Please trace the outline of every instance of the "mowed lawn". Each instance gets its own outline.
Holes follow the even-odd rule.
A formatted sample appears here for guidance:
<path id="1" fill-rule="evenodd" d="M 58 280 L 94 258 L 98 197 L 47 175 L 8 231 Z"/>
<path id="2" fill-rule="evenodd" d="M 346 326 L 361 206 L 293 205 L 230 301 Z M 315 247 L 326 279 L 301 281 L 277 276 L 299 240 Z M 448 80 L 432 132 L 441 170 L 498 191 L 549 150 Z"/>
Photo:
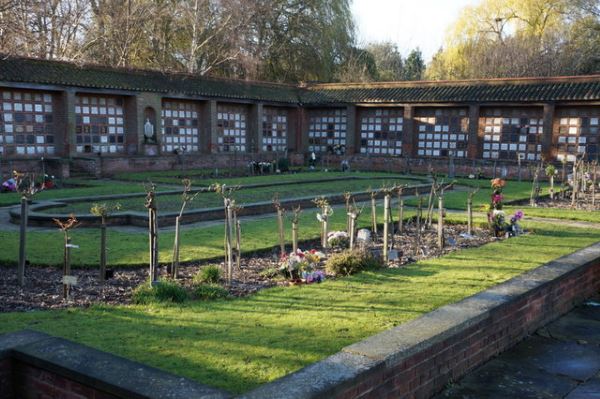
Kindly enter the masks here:
<path id="1" fill-rule="evenodd" d="M 0 333 L 29 328 L 60 336 L 132 359 L 233 392 L 243 392 L 306 366 L 368 336 L 415 318 L 438 307 L 461 299 L 549 261 L 600 240 L 600 230 L 565 228 L 557 229 L 553 224 L 539 223 L 526 226 L 534 230 L 532 234 L 498 242 L 410 265 L 406 268 L 372 271 L 315 285 L 265 289 L 250 297 L 212 302 L 188 302 L 183 305 L 121 306 L 98 306 L 87 309 L 0 314 Z"/>

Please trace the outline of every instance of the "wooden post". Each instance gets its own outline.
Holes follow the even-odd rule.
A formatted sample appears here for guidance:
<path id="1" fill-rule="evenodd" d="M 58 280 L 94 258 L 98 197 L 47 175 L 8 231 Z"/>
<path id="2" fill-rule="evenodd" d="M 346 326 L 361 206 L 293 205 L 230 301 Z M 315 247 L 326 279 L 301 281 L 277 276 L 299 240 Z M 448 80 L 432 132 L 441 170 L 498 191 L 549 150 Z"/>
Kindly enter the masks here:
<path id="1" fill-rule="evenodd" d="M 21 214 L 20 221 L 19 254 L 19 260 L 17 274 L 18 285 L 23 287 L 25 283 L 25 276 L 24 276 L 26 260 L 26 238 L 28 219 L 28 200 L 27 196 L 23 195 L 21 197 Z"/>
<path id="2" fill-rule="evenodd" d="M 145 206 L 148 210 L 149 230 L 149 250 L 150 260 L 149 265 L 150 283 L 155 284 L 158 279 L 158 234 L 157 211 L 157 206 L 155 193 L 156 187 L 153 183 L 147 190 L 147 194 Z"/>
<path id="3" fill-rule="evenodd" d="M 375 239 L 378 234 L 377 229 L 378 231 L 377 224 L 377 220 L 376 201 L 377 191 L 372 191 L 371 194 L 371 216 L 372 224 L 373 238 Z"/>
<path id="4" fill-rule="evenodd" d="M 63 277 L 70 276 L 71 269 L 70 264 L 70 244 L 71 240 L 68 236 L 68 233 L 65 229 L 64 234 L 64 254 Z M 70 285 L 63 281 L 63 297 L 66 301 L 69 297 L 70 293 Z"/>
<path id="5" fill-rule="evenodd" d="M 421 196 L 419 194 L 417 189 L 416 191 L 416 195 L 418 206 L 417 205 L 416 220 L 416 242 L 415 255 L 416 255 L 420 247 L 421 226 L 422 208 L 423 204 L 423 200 Z"/>
<path id="6" fill-rule="evenodd" d="M 444 227 L 444 202 L 443 198 L 444 194 L 443 190 L 439 193 L 438 202 L 438 218 L 437 229 L 438 243 L 438 247 L 441 251 L 445 246 Z"/>
<path id="7" fill-rule="evenodd" d="M 278 205 L 277 210 L 277 216 L 278 230 L 279 240 L 280 252 L 280 256 L 282 256 L 286 253 L 285 246 L 284 224 L 284 211 L 282 207 Z"/>
<path id="8" fill-rule="evenodd" d="M 101 220 L 100 235 L 100 264 L 99 279 L 101 282 L 106 280 L 106 265 L 107 261 L 106 246 L 106 218 L 102 216 Z"/>
<path id="9" fill-rule="evenodd" d="M 170 273 L 172 278 L 174 279 L 178 278 L 178 271 L 180 260 L 180 216 L 178 215 L 175 220 L 175 234 L 173 250 L 173 258 Z"/>
<path id="10" fill-rule="evenodd" d="M 592 193 L 591 191 L 592 198 L 591 202 L 593 207 L 595 207 L 596 192 L 597 178 L 597 163 L 595 160 L 592 165 L 593 169 L 592 178 Z"/>
<path id="11" fill-rule="evenodd" d="M 388 263 L 389 237 L 389 228 L 390 206 L 390 195 L 387 191 L 384 196 L 384 213 L 383 236 L 383 259 L 384 263 Z"/>
<path id="12" fill-rule="evenodd" d="M 293 208 L 292 225 L 292 239 L 293 253 L 296 253 L 298 249 L 298 234 L 299 222 L 299 218 L 301 211 L 300 205 L 299 207 Z"/>
<path id="13" fill-rule="evenodd" d="M 401 187 L 399 188 L 398 189 L 398 234 L 403 234 L 403 228 L 404 208 L 404 201 L 402 196 L 403 192 L 403 188 Z"/>
<path id="14" fill-rule="evenodd" d="M 573 164 L 573 185 L 572 190 L 571 207 L 575 207 L 576 206 L 576 202 L 578 190 L 578 180 L 579 182 L 578 176 L 577 159 Z"/>
<path id="15" fill-rule="evenodd" d="M 235 217 L 236 239 L 236 266 L 238 270 L 241 270 L 241 225 L 240 221 L 237 217 L 237 214 Z"/>
<path id="16" fill-rule="evenodd" d="M 353 212 L 350 217 L 350 228 L 349 232 L 350 238 L 350 250 L 354 249 L 355 239 L 355 228 L 356 216 Z"/>
<path id="17" fill-rule="evenodd" d="M 227 208 L 227 224 L 226 228 L 227 232 L 226 234 L 227 238 L 227 273 L 228 283 L 230 286 L 232 282 L 233 262 L 233 253 L 232 238 L 233 234 L 232 217 L 233 217 L 232 212 L 232 204 L 228 199 Z"/>

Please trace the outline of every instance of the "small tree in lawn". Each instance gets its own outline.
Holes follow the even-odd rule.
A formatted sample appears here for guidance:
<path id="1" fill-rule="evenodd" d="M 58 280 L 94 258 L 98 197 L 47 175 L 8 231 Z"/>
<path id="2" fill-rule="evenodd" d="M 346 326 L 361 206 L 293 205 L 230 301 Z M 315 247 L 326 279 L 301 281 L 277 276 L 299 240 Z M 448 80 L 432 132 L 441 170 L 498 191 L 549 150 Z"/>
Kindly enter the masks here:
<path id="1" fill-rule="evenodd" d="M 224 238 L 225 260 L 225 264 L 227 268 L 227 276 L 228 284 L 231 284 L 232 280 L 234 256 L 234 238 L 236 235 L 237 228 L 234 219 L 234 213 L 236 210 L 235 200 L 232 198 L 233 194 L 239 187 L 228 187 L 224 184 L 215 184 L 212 189 L 223 198 L 225 217 L 225 231 Z"/>
<path id="2" fill-rule="evenodd" d="M 550 187 L 549 191 L 550 199 L 553 200 L 555 192 L 554 191 L 554 180 L 557 173 L 556 167 L 552 164 L 548 164 L 545 169 L 545 173 L 549 178 L 550 183 Z"/>
<path id="3" fill-rule="evenodd" d="M 467 233 L 472 236 L 473 222 L 473 199 L 474 197 L 480 189 L 478 186 L 477 188 L 471 191 L 469 191 L 467 199 L 467 229 L 468 229 Z"/>
<path id="4" fill-rule="evenodd" d="M 292 209 L 292 239 L 293 253 L 296 253 L 298 249 L 298 239 L 299 221 L 301 212 L 301 208 L 302 207 L 298 206 Z"/>
<path id="5" fill-rule="evenodd" d="M 343 197 L 344 195 L 345 204 L 345 208 L 347 216 L 346 226 L 346 230 L 349 235 L 350 229 L 350 218 L 349 214 L 351 206 L 352 198 L 352 194 L 349 192 L 344 192 Z"/>
<path id="6" fill-rule="evenodd" d="M 348 232 L 350 239 L 350 250 L 354 249 L 355 241 L 356 230 L 358 219 L 362 212 L 364 207 L 358 208 L 355 202 L 353 200 L 353 204 L 350 208 L 348 214 L 350 221 L 350 228 Z"/>
<path id="7" fill-rule="evenodd" d="M 100 260 L 99 281 L 105 281 L 106 277 L 107 251 L 106 241 L 107 239 L 107 219 L 113 212 L 117 211 L 121 208 L 121 204 L 94 203 L 90 210 L 90 213 L 101 218 L 100 234 Z"/>
<path id="8" fill-rule="evenodd" d="M 285 245 L 284 217 L 285 213 L 285 208 L 281 204 L 278 193 L 277 195 L 276 193 L 272 200 L 272 202 L 276 210 L 278 231 L 279 244 L 280 248 L 280 258 L 286 254 Z"/>
<path id="9" fill-rule="evenodd" d="M 328 200 L 324 197 L 320 197 L 313 200 L 313 203 L 319 208 L 321 212 L 317 214 L 317 218 L 321 224 L 321 243 L 323 248 L 326 249 L 328 246 L 327 235 L 328 237 L 328 225 L 329 217 L 333 214 L 333 210 L 329 204 Z"/>
<path id="10" fill-rule="evenodd" d="M 403 191 L 406 186 L 400 185 L 396 187 L 396 188 L 398 196 L 398 234 L 403 234 L 404 212 L 404 206 Z"/>
<path id="11" fill-rule="evenodd" d="M 44 186 L 43 183 L 39 184 L 36 183 L 36 175 L 32 173 L 20 173 L 16 171 L 13 171 L 13 178 L 15 182 L 16 189 L 20 196 L 20 203 L 21 207 L 20 220 L 19 253 L 19 260 L 17 272 L 17 281 L 19 286 L 23 286 L 25 282 L 24 274 L 26 261 L 26 242 L 29 207 L 29 202 L 36 193 L 42 190 Z"/>
<path id="12" fill-rule="evenodd" d="M 145 187 L 147 194 L 145 204 L 145 206 L 148 210 L 149 234 L 149 266 L 150 284 L 155 284 L 158 280 L 158 258 L 159 254 L 158 241 L 158 228 L 157 213 L 156 190 L 156 184 L 151 183 Z"/>
<path id="13" fill-rule="evenodd" d="M 180 257 L 180 226 L 183 214 L 187 205 L 195 199 L 199 192 L 192 194 L 191 191 L 191 179 L 183 179 L 182 182 L 183 186 L 183 190 L 181 198 L 182 202 L 179 214 L 176 216 L 175 233 L 173 251 L 173 257 L 169 272 L 172 278 L 178 278 L 178 273 Z"/>
<path id="14" fill-rule="evenodd" d="M 444 223 L 445 212 L 444 207 L 444 195 L 445 191 L 455 183 L 453 182 L 443 187 L 443 181 L 438 188 L 438 222 L 437 229 L 438 247 L 441 251 L 445 246 Z"/>
<path id="15" fill-rule="evenodd" d="M 539 182 L 539 177 L 543 166 L 543 162 L 538 163 L 533 169 L 532 189 L 530 195 L 530 206 L 534 207 L 537 206 L 537 200 L 538 200 L 541 188 Z"/>
<path id="16" fill-rule="evenodd" d="M 63 233 L 64 238 L 63 273 L 63 277 L 70 276 L 71 271 L 70 262 L 70 250 L 72 246 L 70 237 L 69 236 L 69 230 L 77 226 L 78 221 L 72 213 L 69 218 L 64 222 L 58 219 L 52 219 L 55 223 Z M 63 295 L 64 299 L 68 299 L 70 294 L 70 285 L 67 280 L 63 278 Z"/>
<path id="17" fill-rule="evenodd" d="M 377 207 L 376 198 L 378 194 L 378 191 L 370 189 L 369 190 L 369 191 L 371 199 L 371 226 L 373 234 L 373 237 L 375 240 L 378 234 L 377 219 Z"/>

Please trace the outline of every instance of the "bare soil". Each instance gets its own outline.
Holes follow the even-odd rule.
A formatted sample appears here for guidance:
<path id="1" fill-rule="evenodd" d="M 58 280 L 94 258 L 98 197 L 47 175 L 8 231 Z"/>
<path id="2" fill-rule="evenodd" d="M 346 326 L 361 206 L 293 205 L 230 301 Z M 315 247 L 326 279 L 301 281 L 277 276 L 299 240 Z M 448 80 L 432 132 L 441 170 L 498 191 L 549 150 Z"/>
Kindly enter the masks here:
<path id="1" fill-rule="evenodd" d="M 98 280 L 98 270 L 88 269 L 74 269 L 71 274 L 77 277 L 77 285 L 73 286 L 68 300 L 63 299 L 62 270 L 55 268 L 29 266 L 26 270 L 26 285 L 22 287 L 17 286 L 16 267 L 0 267 L 0 312 L 24 311 L 73 307 L 87 307 L 93 304 L 107 304 L 114 305 L 131 303 L 131 296 L 133 289 L 147 280 L 148 272 L 147 268 L 114 269 L 114 276 L 103 283 Z M 394 249 L 398 250 L 398 259 L 390 262 L 387 267 L 398 268 L 421 259 L 436 257 L 465 248 L 475 247 L 497 240 L 486 229 L 474 229 L 473 237 L 465 237 L 466 225 L 450 225 L 445 227 L 446 245 L 442 251 L 437 246 L 436 226 L 422 232 L 418 246 L 415 225 L 408 224 L 402 235 L 394 235 Z M 226 287 L 233 296 L 245 296 L 267 287 L 291 284 L 280 276 L 271 276 L 264 271 L 278 269 L 279 250 L 242 258 L 240 269 L 234 267 L 232 284 Z M 184 286 L 191 287 L 193 276 L 208 263 L 183 265 L 180 268 L 180 280 Z M 307 250 L 314 248 L 319 249 L 317 241 L 305 243 L 301 248 Z M 377 242 L 369 247 L 376 251 L 381 249 L 383 243 Z M 166 274 L 166 267 L 161 267 L 161 273 Z M 324 270 L 325 261 L 318 266 Z M 222 262 L 220 266 L 224 270 L 225 266 Z M 340 251 L 333 249 L 329 253 Z"/>

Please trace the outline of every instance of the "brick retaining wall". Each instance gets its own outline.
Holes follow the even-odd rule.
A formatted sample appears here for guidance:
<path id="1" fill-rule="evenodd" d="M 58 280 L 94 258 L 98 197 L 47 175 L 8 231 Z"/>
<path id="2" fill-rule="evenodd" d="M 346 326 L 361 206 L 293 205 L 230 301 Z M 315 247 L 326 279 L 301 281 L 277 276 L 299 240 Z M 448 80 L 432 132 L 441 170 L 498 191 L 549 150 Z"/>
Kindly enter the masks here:
<path id="1" fill-rule="evenodd" d="M 453 304 L 442 307 L 419 318 L 345 348 L 335 355 L 271 383 L 262 386 L 242 397 L 246 399 L 287 397 L 292 398 L 428 398 L 442 390 L 447 383 L 457 379 L 499 353 L 513 346 L 535 330 L 570 310 L 577 304 L 600 290 L 600 242 L 575 253 L 558 259 L 506 282 Z"/>

